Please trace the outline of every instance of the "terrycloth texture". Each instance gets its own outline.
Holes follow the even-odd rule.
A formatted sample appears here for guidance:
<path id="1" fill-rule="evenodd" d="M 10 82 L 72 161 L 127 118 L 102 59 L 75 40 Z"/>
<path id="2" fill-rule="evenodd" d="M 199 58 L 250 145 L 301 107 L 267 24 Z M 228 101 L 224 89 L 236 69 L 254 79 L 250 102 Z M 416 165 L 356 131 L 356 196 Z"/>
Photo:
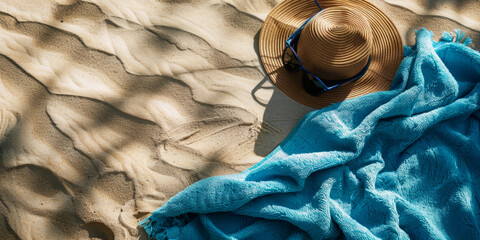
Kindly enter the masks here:
<path id="1" fill-rule="evenodd" d="M 479 223 L 480 171 L 480 83 L 480 54 L 466 46 L 471 40 L 460 43 L 461 35 L 457 31 L 457 42 L 447 33 L 439 43 L 432 41 L 432 32 L 422 29 L 417 34 L 416 46 L 406 49 L 406 56 L 398 70 L 390 91 L 378 92 L 347 101 L 307 114 L 285 141 L 260 163 L 240 174 L 214 177 L 197 182 L 172 198 L 142 223 L 150 237 L 159 239 L 396 239 L 480 239 Z"/>

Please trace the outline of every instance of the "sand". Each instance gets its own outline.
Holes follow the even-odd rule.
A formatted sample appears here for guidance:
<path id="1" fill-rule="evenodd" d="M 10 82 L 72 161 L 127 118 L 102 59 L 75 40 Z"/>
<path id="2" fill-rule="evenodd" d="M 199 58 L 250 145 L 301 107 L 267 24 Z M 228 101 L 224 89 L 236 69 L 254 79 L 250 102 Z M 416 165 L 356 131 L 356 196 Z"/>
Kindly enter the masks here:
<path id="1" fill-rule="evenodd" d="M 257 53 L 258 33 L 267 14 L 281 0 L 138 0 L 112 1 L 38 0 L 34 1 L 2 0 L 0 4 L 0 138 L 1 158 L 0 177 L 0 239 L 146 239 L 136 224 L 175 194 L 196 181 L 210 176 L 240 172 L 258 162 L 283 140 L 301 118 L 312 109 L 292 101 L 271 84 L 261 67 Z M 437 40 L 443 31 L 459 28 L 473 38 L 473 48 L 480 48 L 480 2 L 473 0 L 370 0 L 390 16 L 398 28 L 405 44 L 414 44 L 414 28 L 425 27 L 433 31 Z"/>

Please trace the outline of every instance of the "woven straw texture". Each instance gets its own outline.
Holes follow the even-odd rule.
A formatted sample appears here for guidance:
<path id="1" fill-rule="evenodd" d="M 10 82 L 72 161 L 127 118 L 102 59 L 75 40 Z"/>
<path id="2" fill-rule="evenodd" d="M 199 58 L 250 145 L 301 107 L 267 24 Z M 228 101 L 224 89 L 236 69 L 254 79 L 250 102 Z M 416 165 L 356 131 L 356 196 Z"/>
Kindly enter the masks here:
<path id="1" fill-rule="evenodd" d="M 322 108 L 341 101 L 374 92 L 388 90 L 397 69 L 403 57 L 403 45 L 397 29 L 388 17 L 372 4 L 362 0 L 352 0 L 348 1 L 332 0 L 318 1 L 324 10 L 305 27 L 299 40 L 298 53 L 305 67 L 325 80 L 336 80 L 348 78 L 361 71 L 370 55 L 371 61 L 368 70 L 362 78 L 317 96 L 311 96 L 303 88 L 301 82 L 302 72 L 295 73 L 289 72 L 283 67 L 282 55 L 286 39 L 310 17 L 320 11 L 314 0 L 285 0 L 274 8 L 270 13 L 264 23 L 260 34 L 259 45 L 259 53 L 263 66 L 273 83 L 289 97 L 305 105 L 316 108 Z M 355 14 L 350 14 L 346 9 L 355 11 Z"/>

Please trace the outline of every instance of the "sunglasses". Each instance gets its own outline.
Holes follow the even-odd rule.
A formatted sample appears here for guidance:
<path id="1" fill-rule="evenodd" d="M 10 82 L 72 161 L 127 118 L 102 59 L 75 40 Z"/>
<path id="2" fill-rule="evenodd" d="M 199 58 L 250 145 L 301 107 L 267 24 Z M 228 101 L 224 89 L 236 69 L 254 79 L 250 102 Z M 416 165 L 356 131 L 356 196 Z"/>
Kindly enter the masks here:
<path id="1" fill-rule="evenodd" d="M 301 32 L 305 26 L 315 15 L 314 15 L 308 19 L 286 40 L 285 47 L 283 51 L 282 58 L 285 69 L 290 72 L 297 72 L 302 71 L 302 85 L 305 91 L 309 94 L 313 96 L 317 96 L 322 93 L 334 89 L 343 85 L 349 82 L 357 80 L 363 76 L 366 72 L 370 64 L 370 57 L 365 67 L 357 74 L 349 79 L 329 81 L 325 82 L 305 68 L 296 52 L 297 46 Z M 323 10 L 322 9 L 316 0 L 315 1 L 320 9 L 319 11 Z"/>

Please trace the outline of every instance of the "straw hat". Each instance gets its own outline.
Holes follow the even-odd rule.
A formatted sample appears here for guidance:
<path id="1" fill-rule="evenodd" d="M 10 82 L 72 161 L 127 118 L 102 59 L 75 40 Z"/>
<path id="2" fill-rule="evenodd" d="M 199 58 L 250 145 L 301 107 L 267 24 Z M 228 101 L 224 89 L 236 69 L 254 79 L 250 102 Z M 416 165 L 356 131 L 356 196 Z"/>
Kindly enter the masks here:
<path id="1" fill-rule="evenodd" d="M 363 0 L 319 0 L 319 5 L 323 8 L 321 12 L 314 0 L 284 0 L 271 11 L 264 23 L 260 34 L 259 45 L 259 53 L 264 69 L 274 84 L 287 95 L 300 103 L 317 108 L 322 108 L 334 103 L 378 91 L 388 90 L 398 67 L 403 57 L 403 45 L 398 31 L 392 22 L 386 15 L 373 5 Z M 309 95 L 302 86 L 302 72 L 288 72 L 283 65 L 282 54 L 285 47 L 285 42 L 308 18 L 314 17 L 307 23 L 302 31 L 298 41 L 297 54 L 306 69 L 313 73 L 325 82 L 350 78 L 368 67 L 366 72 L 361 78 L 316 96 Z"/>

